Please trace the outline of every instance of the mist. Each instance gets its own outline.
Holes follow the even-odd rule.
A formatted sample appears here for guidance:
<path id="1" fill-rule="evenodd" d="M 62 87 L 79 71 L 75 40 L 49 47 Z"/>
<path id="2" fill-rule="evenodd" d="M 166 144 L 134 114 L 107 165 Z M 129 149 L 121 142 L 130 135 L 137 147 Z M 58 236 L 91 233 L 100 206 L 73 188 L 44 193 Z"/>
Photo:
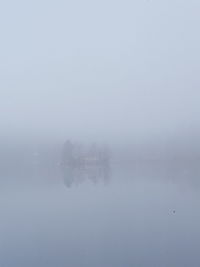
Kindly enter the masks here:
<path id="1" fill-rule="evenodd" d="M 148 267 L 162 266 L 171 267 L 193 267 L 200 266 L 200 259 L 198 250 L 200 243 L 199 223 L 200 157 L 200 94 L 199 85 L 200 54 L 199 17 L 200 2 L 196 0 L 185 1 L 131 0 L 73 1 L 53 0 L 17 1 L 10 0 L 0 3 L 0 180 L 0 267 L 67 267 L 131 267 L 135 266 Z"/>
<path id="2" fill-rule="evenodd" d="M 197 33 L 199 22 L 198 11 L 200 7 L 199 1 L 169 1 L 161 3 L 157 1 L 114 1 L 95 3 L 90 1 L 69 3 L 49 1 L 34 1 L 34 3 L 17 2 L 1 3 L 1 49 L 0 56 L 1 88 L 0 95 L 2 132 L 24 134 L 49 135 L 63 139 L 66 135 L 78 138 L 113 140 L 117 142 L 124 139 L 130 142 L 172 137 L 184 133 L 194 134 L 199 132 L 199 80 L 198 76 L 199 64 L 199 49 L 200 39 Z"/>

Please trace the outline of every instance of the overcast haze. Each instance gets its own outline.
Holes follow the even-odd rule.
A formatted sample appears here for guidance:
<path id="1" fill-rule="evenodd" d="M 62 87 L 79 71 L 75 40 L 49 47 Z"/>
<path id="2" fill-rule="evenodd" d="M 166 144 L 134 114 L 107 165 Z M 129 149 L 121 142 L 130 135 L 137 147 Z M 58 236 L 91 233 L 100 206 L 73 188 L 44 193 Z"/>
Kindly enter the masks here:
<path id="1" fill-rule="evenodd" d="M 127 139 L 138 138 L 142 139 L 173 136 L 186 131 L 197 132 L 199 128 L 199 96 L 200 41 L 199 32 L 200 18 L 199 14 L 200 4 L 198 0 L 183 1 L 173 0 L 164 1 L 152 0 L 112 1 L 37 1 L 11 1 L 2 1 L 0 8 L 1 41 L 0 46 L 0 101 L 1 111 L 0 115 L 1 129 L 7 133 L 19 132 L 46 133 L 61 137 L 67 136 L 101 138 L 110 140 L 114 137 Z"/>
<path id="2" fill-rule="evenodd" d="M 200 267 L 200 262 L 200 130 L 200 0 L 70 0 L 14 0 L 5 0 L 0 2 L 0 219 L 0 267 L 184 267 Z"/>

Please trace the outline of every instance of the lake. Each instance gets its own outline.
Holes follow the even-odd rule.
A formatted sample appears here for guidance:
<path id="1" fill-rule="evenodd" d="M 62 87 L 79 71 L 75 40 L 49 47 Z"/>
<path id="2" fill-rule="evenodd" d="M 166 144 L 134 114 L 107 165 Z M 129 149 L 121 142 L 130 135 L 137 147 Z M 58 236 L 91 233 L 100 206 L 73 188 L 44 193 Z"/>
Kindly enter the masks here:
<path id="1" fill-rule="evenodd" d="M 200 197 L 199 168 L 194 166 L 189 169 L 180 168 L 180 169 L 166 167 L 160 164 L 141 164 L 130 166 L 121 166 L 113 165 L 106 175 L 93 172 L 88 174 L 77 172 L 70 183 L 66 184 L 60 176 L 42 180 L 36 183 L 22 182 L 2 186 L 0 200 L 0 267 L 6 267 L 67 267 L 131 267 L 135 266 L 156 267 L 181 267 L 185 266 L 200 267 Z"/>

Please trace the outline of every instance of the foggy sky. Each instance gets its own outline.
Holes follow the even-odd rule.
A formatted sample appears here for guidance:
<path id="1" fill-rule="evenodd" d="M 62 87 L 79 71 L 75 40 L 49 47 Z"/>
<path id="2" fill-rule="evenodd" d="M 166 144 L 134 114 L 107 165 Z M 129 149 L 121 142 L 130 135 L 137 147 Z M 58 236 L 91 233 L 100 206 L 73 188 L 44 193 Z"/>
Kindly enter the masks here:
<path id="1" fill-rule="evenodd" d="M 120 139 L 131 140 L 175 136 L 188 132 L 198 132 L 200 119 L 198 115 L 200 110 L 199 105 L 200 92 L 199 85 L 200 54 L 199 50 L 200 44 L 199 30 L 200 20 L 199 14 L 200 4 L 198 0 L 183 1 L 173 0 L 163 1 L 151 0 L 116 1 L 112 0 L 92 1 L 49 1 L 45 0 L 25 1 L 11 1 L 2 1 L 0 8 L 0 30 L 1 34 L 0 51 L 0 125 L 3 132 L 8 133 L 43 133 L 60 137 L 69 136 L 92 138 L 101 138 L 109 140 Z"/>

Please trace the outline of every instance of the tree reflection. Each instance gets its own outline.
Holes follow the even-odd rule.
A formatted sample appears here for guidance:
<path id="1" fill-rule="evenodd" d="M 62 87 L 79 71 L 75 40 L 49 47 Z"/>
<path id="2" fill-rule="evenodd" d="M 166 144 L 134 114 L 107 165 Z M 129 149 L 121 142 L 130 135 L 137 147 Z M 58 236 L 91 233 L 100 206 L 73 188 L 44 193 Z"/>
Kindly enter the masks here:
<path id="1" fill-rule="evenodd" d="M 80 167 L 72 166 L 63 166 L 62 169 L 62 175 L 64 183 L 67 187 L 71 187 L 73 184 L 77 185 L 85 181 L 90 181 L 94 184 L 96 184 L 102 181 L 105 185 L 109 183 L 110 179 L 111 169 L 110 170 L 110 165 L 104 164 L 101 165 L 85 166 Z"/>

